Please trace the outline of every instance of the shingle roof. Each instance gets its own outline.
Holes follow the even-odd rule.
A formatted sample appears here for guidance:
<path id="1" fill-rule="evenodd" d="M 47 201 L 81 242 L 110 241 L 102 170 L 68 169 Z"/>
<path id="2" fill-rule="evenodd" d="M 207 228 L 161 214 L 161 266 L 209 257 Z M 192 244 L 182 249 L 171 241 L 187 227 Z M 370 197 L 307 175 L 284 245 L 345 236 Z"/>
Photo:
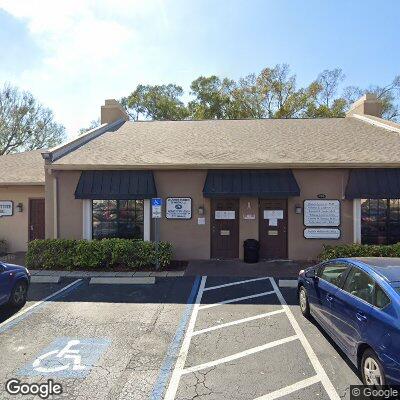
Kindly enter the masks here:
<path id="1" fill-rule="evenodd" d="M 41 155 L 41 150 L 35 150 L 26 152 L 6 155 L 0 156 L 0 185 L 22 185 L 27 184 L 32 185 L 44 185 L 45 180 L 44 171 L 44 162 Z"/>
<path id="2" fill-rule="evenodd" d="M 388 129 L 377 126 L 354 117 L 323 119 L 283 119 L 237 120 L 175 121 L 126 122 L 114 132 L 107 132 L 57 160 L 53 164 L 58 165 L 62 168 L 123 168 L 128 167 L 149 168 L 264 168 L 346 166 L 400 165 L 400 133 L 394 131 L 400 127 L 398 124 L 387 125 Z"/>

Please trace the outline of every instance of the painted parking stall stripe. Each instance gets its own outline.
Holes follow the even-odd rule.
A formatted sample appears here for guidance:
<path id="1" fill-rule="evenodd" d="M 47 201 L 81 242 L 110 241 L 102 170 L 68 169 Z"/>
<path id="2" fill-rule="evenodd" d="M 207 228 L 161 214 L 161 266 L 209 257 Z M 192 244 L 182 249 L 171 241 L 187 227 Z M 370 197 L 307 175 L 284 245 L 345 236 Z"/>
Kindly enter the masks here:
<path id="1" fill-rule="evenodd" d="M 73 282 L 52 294 L 28 307 L 15 314 L 4 322 L 0 324 L 0 333 L 3 333 L 31 315 L 33 313 L 46 306 L 55 300 L 63 297 L 75 290 L 83 284 L 83 279 L 78 279 Z"/>
<path id="2" fill-rule="evenodd" d="M 248 322 L 263 318 L 266 318 L 275 315 L 280 314 L 285 312 L 285 310 L 283 309 L 265 313 L 237 320 L 222 324 L 196 331 L 192 333 L 192 336 L 195 336 L 201 334 L 231 326 Z"/>
<path id="3" fill-rule="evenodd" d="M 182 340 L 193 306 L 194 301 L 198 292 L 199 286 L 202 279 L 198 276 L 193 284 L 191 292 L 187 301 L 186 307 L 177 330 L 168 350 L 156 382 L 151 395 L 151 400 L 161 400 L 163 395 L 175 361 L 176 361 L 179 350 L 179 346 Z"/>
<path id="4" fill-rule="evenodd" d="M 256 294 L 242 297 L 225 300 L 217 303 L 203 305 L 198 308 L 201 310 L 214 307 L 221 305 L 226 304 L 237 302 L 253 298 L 261 297 L 275 293 L 273 289 L 272 291 L 269 291 Z"/>
<path id="5" fill-rule="evenodd" d="M 184 369 L 181 374 L 186 374 L 198 371 L 204 369 L 212 367 L 220 364 L 229 362 L 238 359 L 275 347 L 298 339 L 297 335 L 293 335 L 293 336 L 267 343 L 263 345 L 252 348 L 229 356 L 206 363 Z"/>
<path id="6" fill-rule="evenodd" d="M 320 377 L 317 375 L 314 376 L 301 381 L 280 389 L 259 397 L 254 400 L 274 400 L 284 396 L 286 396 L 290 394 L 300 390 L 317 383 L 321 381 Z"/>
<path id="7" fill-rule="evenodd" d="M 249 283 L 252 282 L 260 281 L 270 279 L 267 277 L 261 277 L 263 278 L 246 279 L 248 280 L 237 281 L 225 284 L 214 286 L 207 287 L 203 290 L 206 291 L 214 290 L 218 289 L 232 286 Z"/>
<path id="8" fill-rule="evenodd" d="M 174 370 L 164 400 L 174 400 L 182 376 L 222 364 L 248 356 L 279 346 L 283 346 L 288 343 L 298 340 L 302 345 L 317 375 L 315 375 L 274 391 L 258 397 L 253 400 L 274 400 L 298 391 L 320 382 L 331 400 L 340 400 L 339 396 L 301 329 L 273 278 L 269 277 L 253 279 L 214 286 L 205 288 L 206 277 L 202 277 L 201 283 L 192 314 Z M 208 362 L 192 366 L 185 368 L 185 365 L 192 337 L 205 333 L 231 326 L 245 323 L 277 314 L 285 314 L 289 321 L 294 331 L 295 335 L 290 336 L 258 346 L 224 357 Z M 282 308 L 268 313 L 264 313 L 195 331 L 194 328 L 199 311 L 225 304 L 241 301 L 247 299 L 269 295 L 274 294 L 277 296 Z M 232 299 L 228 299 L 217 303 L 200 305 L 204 291 L 209 290 L 215 290 L 229 286 L 237 285 L 262 280 L 269 280 L 274 290 Z"/>
<path id="9" fill-rule="evenodd" d="M 310 360 L 321 382 L 329 396 L 333 400 L 340 400 L 340 397 L 337 392 L 322 366 L 316 355 L 304 334 L 301 329 L 297 321 L 292 313 L 274 279 L 270 277 L 270 281 L 277 295 L 294 330 L 298 336 L 300 341 Z"/>
<path id="10" fill-rule="evenodd" d="M 191 335 L 194 329 L 195 323 L 196 321 L 200 303 L 202 298 L 207 277 L 203 275 L 200 285 L 199 289 L 188 326 L 177 360 L 168 388 L 166 393 L 165 400 L 174 400 L 179 383 L 186 360 L 189 349 L 191 339 Z"/>

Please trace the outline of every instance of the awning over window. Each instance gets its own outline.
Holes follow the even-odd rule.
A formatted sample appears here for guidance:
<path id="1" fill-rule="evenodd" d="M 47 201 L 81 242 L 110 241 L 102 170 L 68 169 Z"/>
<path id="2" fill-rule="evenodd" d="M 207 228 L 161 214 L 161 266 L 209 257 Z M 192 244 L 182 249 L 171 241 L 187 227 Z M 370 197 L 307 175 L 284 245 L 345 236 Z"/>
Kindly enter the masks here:
<path id="1" fill-rule="evenodd" d="M 75 193 L 75 199 L 117 200 L 140 199 L 148 199 L 156 196 L 157 194 L 153 175 L 152 171 L 110 170 L 102 171 L 82 171 Z"/>
<path id="2" fill-rule="evenodd" d="M 249 196 L 269 198 L 283 198 L 300 195 L 300 190 L 295 178 L 291 170 L 214 170 L 208 172 L 203 192 L 205 197 L 238 197 Z"/>
<path id="3" fill-rule="evenodd" d="M 380 168 L 382 169 L 355 169 L 350 171 L 348 183 L 346 189 L 346 198 L 351 199 L 371 198 L 373 199 L 400 198 L 400 169 L 395 168 L 389 169 Z"/>

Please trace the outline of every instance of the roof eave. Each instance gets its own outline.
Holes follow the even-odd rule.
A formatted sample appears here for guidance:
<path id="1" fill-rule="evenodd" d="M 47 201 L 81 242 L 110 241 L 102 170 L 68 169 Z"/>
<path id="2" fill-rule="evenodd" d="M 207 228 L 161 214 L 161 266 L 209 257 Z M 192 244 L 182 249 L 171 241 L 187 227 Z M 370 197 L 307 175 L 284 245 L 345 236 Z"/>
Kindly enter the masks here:
<path id="1" fill-rule="evenodd" d="M 400 168 L 400 162 L 383 163 L 357 162 L 350 162 L 348 163 L 275 163 L 221 164 L 162 164 L 147 164 L 125 165 L 115 164 L 117 165 L 72 164 L 48 164 L 44 167 L 49 170 L 117 170 L 130 169 L 147 170 L 151 169 L 164 170 L 178 170 L 187 169 L 191 170 L 208 169 L 288 169 L 317 169 L 325 168 L 329 169 L 334 168 Z"/>

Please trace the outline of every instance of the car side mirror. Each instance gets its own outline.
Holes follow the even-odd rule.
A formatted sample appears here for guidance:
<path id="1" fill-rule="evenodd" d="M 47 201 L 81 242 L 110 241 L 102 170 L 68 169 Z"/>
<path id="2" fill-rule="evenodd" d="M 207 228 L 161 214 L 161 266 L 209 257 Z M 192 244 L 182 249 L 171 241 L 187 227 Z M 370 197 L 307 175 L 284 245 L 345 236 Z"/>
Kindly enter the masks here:
<path id="1" fill-rule="evenodd" d="M 317 277 L 317 271 L 314 269 L 312 269 L 308 271 L 305 274 L 305 276 L 308 278 L 316 279 Z"/>

